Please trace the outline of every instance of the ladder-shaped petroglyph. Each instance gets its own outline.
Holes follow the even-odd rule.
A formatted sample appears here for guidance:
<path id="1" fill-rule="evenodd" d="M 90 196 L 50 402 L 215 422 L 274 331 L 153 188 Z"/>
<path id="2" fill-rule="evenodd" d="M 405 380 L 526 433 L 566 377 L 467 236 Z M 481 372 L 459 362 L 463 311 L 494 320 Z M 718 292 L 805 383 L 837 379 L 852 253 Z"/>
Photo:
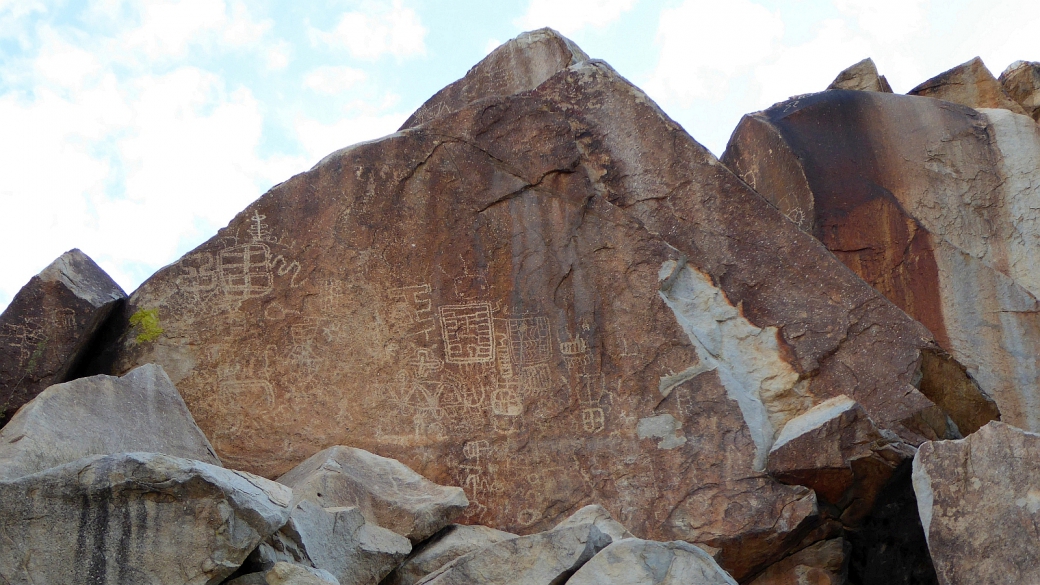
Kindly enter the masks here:
<path id="1" fill-rule="evenodd" d="M 402 328 L 410 335 L 417 336 L 422 335 L 425 342 L 429 342 L 431 333 L 435 328 L 435 323 L 430 284 L 426 283 L 389 290 L 387 294 L 388 300 L 388 319 L 395 327 Z"/>
<path id="2" fill-rule="evenodd" d="M 495 355 L 495 344 L 493 320 L 490 303 L 479 302 L 462 305 L 451 305 L 439 307 L 442 334 L 444 343 L 445 361 L 454 364 L 473 364 L 493 362 Z"/>

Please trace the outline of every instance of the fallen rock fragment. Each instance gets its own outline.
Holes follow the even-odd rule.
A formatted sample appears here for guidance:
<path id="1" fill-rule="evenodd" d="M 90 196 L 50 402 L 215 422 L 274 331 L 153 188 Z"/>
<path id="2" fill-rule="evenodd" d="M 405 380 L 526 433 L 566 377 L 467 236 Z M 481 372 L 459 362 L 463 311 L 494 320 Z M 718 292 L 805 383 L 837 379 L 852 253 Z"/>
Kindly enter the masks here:
<path id="1" fill-rule="evenodd" d="M 83 378 L 49 387 L 22 408 L 0 432 L 0 480 L 9 480 L 94 455 L 106 455 L 130 452 L 151 452 L 200 461 L 217 466 L 221 464 L 208 441 L 196 424 L 176 389 L 159 364 L 145 364 L 119 378 L 103 375 Z"/>
<path id="2" fill-rule="evenodd" d="M 992 422 L 963 440 L 924 443 L 913 461 L 913 483 L 921 519 L 936 572 L 942 585 L 1040 582 L 1040 539 L 1035 537 L 1036 527 L 1040 522 L 1040 442 L 1040 436 L 999 422 Z"/>
<path id="3" fill-rule="evenodd" d="M 694 545 L 682 541 L 660 542 L 629 538 L 614 543 L 604 549 L 583 566 L 566 582 L 570 585 L 599 585 L 615 583 L 629 585 L 736 585 L 736 581 L 716 564 L 708 554 Z"/>
<path id="4" fill-rule="evenodd" d="M 324 507 L 358 507 L 368 521 L 404 536 L 414 543 L 421 542 L 449 524 L 465 511 L 469 503 L 462 488 L 436 485 L 398 461 L 373 454 L 363 450 L 344 446 L 335 446 L 317 453 L 277 480 L 292 488 L 296 499 L 308 499 Z"/>
<path id="5" fill-rule="evenodd" d="M 218 583 L 233 572 L 259 543 L 288 520 L 291 494 L 288 488 L 263 478 L 181 458 L 144 452 L 91 457 L 10 481 L 0 481 L 0 565 L 0 582 L 13 585 L 40 583 L 181 583 L 192 585 Z"/>
<path id="6" fill-rule="evenodd" d="M 434 572 L 455 559 L 469 553 L 508 539 L 517 538 L 517 535 L 482 526 L 451 525 L 416 547 L 405 561 L 400 565 L 383 580 L 382 585 L 413 585 L 426 576 Z"/>
<path id="7" fill-rule="evenodd" d="M 1026 114 L 1025 110 L 1005 92 L 1001 84 L 992 74 L 979 57 L 975 58 L 926 81 L 909 91 L 907 95 L 913 95 L 933 98 L 964 105 L 973 108 L 999 108 L 1009 110 L 1018 114 Z"/>
<path id="8" fill-rule="evenodd" d="M 563 582 L 589 560 L 611 543 L 611 539 L 592 524 L 585 524 L 509 539 L 461 556 L 419 581 L 417 585 L 555 585 Z"/>
<path id="9" fill-rule="evenodd" d="M 1027 115 L 1031 116 L 1035 121 L 1040 121 L 1040 62 L 1016 61 L 1009 66 L 999 77 L 1000 83 L 1009 96 L 1021 106 Z"/>
<path id="10" fill-rule="evenodd" d="M 872 59 L 866 58 L 842 71 L 828 87 L 827 90 L 836 89 L 892 93 L 892 89 L 884 76 L 879 75 L 876 67 Z"/>
<path id="11" fill-rule="evenodd" d="M 595 525 L 600 531 L 609 536 L 615 541 L 634 537 L 627 529 L 613 518 L 609 511 L 596 503 L 582 508 L 558 524 L 555 528 L 565 528 L 574 526 Z"/>
<path id="12" fill-rule="evenodd" d="M 4 426 L 20 407 L 50 385 L 66 381 L 70 372 L 84 356 L 86 348 L 110 313 L 127 296 L 120 287 L 86 255 L 76 248 L 58 258 L 25 285 L 15 296 L 0 317 L 0 427 Z"/>
<path id="13" fill-rule="evenodd" d="M 326 571 L 287 562 L 277 562 L 267 571 L 260 573 L 251 573 L 226 582 L 226 585 L 341 585 L 335 577 Z"/>
<path id="14" fill-rule="evenodd" d="M 848 544 L 842 537 L 816 543 L 789 556 L 771 566 L 753 580 L 749 585 L 845 585 L 847 581 Z"/>
<path id="15" fill-rule="evenodd" d="M 335 577 L 341 585 L 376 585 L 410 553 L 412 547 L 407 539 L 391 531 L 368 522 L 357 507 L 337 507 L 325 508 L 305 499 L 294 508 L 285 526 L 261 544 L 253 555 L 254 563 L 269 571 L 277 562 L 293 562 L 326 571 Z"/>

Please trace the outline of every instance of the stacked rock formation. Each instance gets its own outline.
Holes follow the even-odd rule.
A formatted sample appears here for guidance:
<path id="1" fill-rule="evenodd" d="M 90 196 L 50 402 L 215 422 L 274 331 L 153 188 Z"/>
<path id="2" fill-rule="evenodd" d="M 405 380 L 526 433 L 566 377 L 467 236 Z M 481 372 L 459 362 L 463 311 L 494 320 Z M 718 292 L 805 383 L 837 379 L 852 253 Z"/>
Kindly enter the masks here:
<path id="1" fill-rule="evenodd" d="M 958 583 L 1032 579 L 1033 548 L 996 549 L 988 536 L 1029 521 L 1033 468 L 1001 462 L 1040 449 L 1023 429 L 1040 431 L 1039 247 L 1040 130 L 1029 116 L 1031 65 L 1015 65 L 997 81 L 977 59 L 897 96 L 869 58 L 843 71 L 829 88 L 744 117 L 720 162 L 616 71 L 548 28 L 509 41 L 430 99 L 392 136 L 340 150 L 259 198 L 209 241 L 155 274 L 126 300 L 80 252 L 72 251 L 31 282 L 0 320 L 45 330 L 30 340 L 0 337 L 0 392 L 12 409 L 0 435 L 0 538 L 0 582 L 417 584 L 594 583 Z M 40 340 L 81 298 L 96 310 L 56 345 Z M 987 468 L 963 464 L 975 447 L 994 454 Z M 1000 493 L 962 491 L 1002 473 Z M 993 559 L 969 566 L 959 551 Z"/>

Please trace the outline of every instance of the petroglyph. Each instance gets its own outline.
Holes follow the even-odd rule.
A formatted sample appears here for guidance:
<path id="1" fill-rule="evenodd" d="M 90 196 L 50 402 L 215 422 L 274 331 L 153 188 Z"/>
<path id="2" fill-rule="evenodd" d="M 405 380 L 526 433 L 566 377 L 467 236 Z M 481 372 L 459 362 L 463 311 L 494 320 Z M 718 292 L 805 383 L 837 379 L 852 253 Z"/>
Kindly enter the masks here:
<path id="1" fill-rule="evenodd" d="M 5 329 L 0 334 L 0 338 L 5 339 L 4 344 L 17 349 L 19 357 L 19 367 L 26 367 L 36 353 L 40 352 L 47 343 L 47 339 L 37 321 L 31 318 L 25 318 L 22 324 L 5 323 Z"/>
<path id="2" fill-rule="evenodd" d="M 521 414 L 523 410 L 523 404 L 520 395 L 519 384 L 514 381 L 499 381 L 497 388 L 492 394 L 491 399 L 492 410 L 494 414 L 504 416 L 517 416 Z"/>
<path id="3" fill-rule="evenodd" d="M 423 335 L 425 341 L 429 342 L 431 333 L 435 327 L 435 323 L 432 303 L 431 288 L 428 283 L 389 290 L 387 294 L 390 302 L 388 313 L 390 320 L 396 324 L 408 327 L 412 335 Z"/>
<path id="4" fill-rule="evenodd" d="M 485 302 L 462 305 L 448 305 L 439 308 L 442 332 L 445 345 L 445 361 L 454 364 L 471 364 L 493 362 L 495 355 L 494 331 L 490 304 Z"/>
<path id="5" fill-rule="evenodd" d="M 578 397 L 581 406 L 582 422 L 583 429 L 590 435 L 604 430 L 606 426 L 606 412 L 609 408 L 612 401 L 612 396 L 606 388 L 606 382 L 604 374 L 584 374 L 580 376 Z M 620 379 L 617 384 L 620 388 Z"/>
<path id="6" fill-rule="evenodd" d="M 526 393 L 537 392 L 547 390 L 552 387 L 552 379 L 551 370 L 548 364 L 543 363 L 522 368 L 520 374 L 520 383 Z"/>
<path id="7" fill-rule="evenodd" d="M 588 352 L 588 345 L 585 339 L 577 335 L 569 340 L 560 342 L 560 352 L 563 356 L 566 367 L 570 370 L 583 370 L 583 368 L 591 363 L 591 357 Z"/>
<path id="8" fill-rule="evenodd" d="M 548 363 L 551 356 L 551 339 L 549 329 L 549 322 L 547 318 L 539 316 L 505 319 L 509 340 L 509 347 L 511 359 L 515 364 L 523 366 Z"/>

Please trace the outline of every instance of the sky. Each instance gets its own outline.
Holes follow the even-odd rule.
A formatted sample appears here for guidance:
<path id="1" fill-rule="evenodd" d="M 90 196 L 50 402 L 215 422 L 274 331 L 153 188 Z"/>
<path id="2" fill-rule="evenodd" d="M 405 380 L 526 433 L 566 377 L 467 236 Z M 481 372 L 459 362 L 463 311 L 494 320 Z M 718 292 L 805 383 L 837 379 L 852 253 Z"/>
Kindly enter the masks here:
<path id="1" fill-rule="evenodd" d="M 85 1 L 0 0 L 0 283 L 0 311 L 31 277 L 68 249 L 81 248 L 130 293 L 147 277 L 211 237 L 239 211 L 274 185 L 304 171 L 337 148 L 390 134 L 433 93 L 461 76 L 493 48 L 524 31 L 550 25 L 575 41 L 592 57 L 601 58 L 642 89 L 697 140 L 719 156 L 741 116 L 795 95 L 823 90 L 844 67 L 870 56 L 898 93 L 978 55 L 996 75 L 1017 59 L 1040 61 L 1040 14 L 1032 0 L 382 0 L 306 2 L 217 0 Z"/>

